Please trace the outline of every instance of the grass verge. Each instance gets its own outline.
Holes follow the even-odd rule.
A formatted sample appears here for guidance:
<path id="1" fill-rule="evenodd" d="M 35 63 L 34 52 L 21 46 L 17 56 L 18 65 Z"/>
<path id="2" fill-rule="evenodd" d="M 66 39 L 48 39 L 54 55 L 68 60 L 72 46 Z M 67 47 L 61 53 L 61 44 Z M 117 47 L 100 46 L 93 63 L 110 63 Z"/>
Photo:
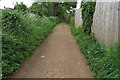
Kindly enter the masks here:
<path id="1" fill-rule="evenodd" d="M 119 49 L 120 45 L 119 47 L 117 44 L 110 46 L 106 45 L 102 45 L 98 42 L 94 36 L 95 35 L 89 35 L 85 34 L 82 28 L 79 28 L 71 27 L 71 31 L 74 36 L 76 36 L 77 40 L 77 42 L 80 46 L 80 48 L 82 52 L 86 57 L 89 65 L 90 65 L 91 69 L 93 72 L 95 77 L 98 78 L 119 78 L 119 64 L 120 62 L 118 58 Z"/>

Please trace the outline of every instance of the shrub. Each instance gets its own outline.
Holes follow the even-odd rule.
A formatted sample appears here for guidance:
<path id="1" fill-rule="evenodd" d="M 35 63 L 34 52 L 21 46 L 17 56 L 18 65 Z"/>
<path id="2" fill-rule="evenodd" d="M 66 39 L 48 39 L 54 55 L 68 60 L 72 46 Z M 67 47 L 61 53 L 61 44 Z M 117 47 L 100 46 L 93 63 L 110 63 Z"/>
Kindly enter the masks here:
<path id="1" fill-rule="evenodd" d="M 100 78 L 119 78 L 119 65 L 120 61 L 118 59 L 118 51 L 120 47 L 118 44 L 116 44 L 112 46 L 104 45 L 100 44 L 94 36 L 95 35 L 91 33 L 91 27 L 93 19 L 93 15 L 95 10 L 95 4 L 97 3 L 93 2 L 82 2 L 81 9 L 82 7 L 82 11 L 83 27 L 81 28 L 75 28 L 74 25 L 71 25 L 71 31 L 74 36 L 76 36 L 77 40 L 77 42 L 80 46 L 81 52 L 86 56 L 88 64 L 90 65 L 91 69 L 93 72 L 95 77 Z M 74 24 L 74 22 L 73 22 L 69 24 Z"/>
<path id="2" fill-rule="evenodd" d="M 18 5 L 18 1 L 17 3 L 14 7 L 14 9 L 18 11 L 19 12 L 23 12 L 25 14 L 26 13 L 28 9 L 26 5 L 22 2 L 19 4 Z"/>
<path id="3" fill-rule="evenodd" d="M 75 24 L 75 22 L 74 17 L 71 17 L 70 22 L 69 21 L 70 26 L 74 26 Z"/>
<path id="4" fill-rule="evenodd" d="M 10 11 L 4 10 L 2 12 L 3 16 L 2 17 L 3 28 L 2 41 L 2 76 L 3 78 L 7 77 L 12 74 L 18 69 L 19 69 L 20 65 L 32 52 L 39 43 L 41 43 L 42 39 L 43 41 L 46 36 L 47 38 L 48 33 L 50 33 L 54 27 L 58 22 L 50 19 L 51 18 L 45 17 L 40 17 L 35 15 L 29 14 L 31 13 L 23 15 L 22 13 L 18 13 L 14 11 Z M 57 18 L 56 19 L 57 21 Z"/>

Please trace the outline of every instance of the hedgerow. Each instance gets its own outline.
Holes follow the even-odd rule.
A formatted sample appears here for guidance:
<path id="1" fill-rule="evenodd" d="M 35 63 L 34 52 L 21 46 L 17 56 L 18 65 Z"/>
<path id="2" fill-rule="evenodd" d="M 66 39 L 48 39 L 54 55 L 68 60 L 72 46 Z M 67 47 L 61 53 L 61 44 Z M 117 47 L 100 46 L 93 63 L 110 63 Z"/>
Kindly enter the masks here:
<path id="1" fill-rule="evenodd" d="M 80 48 L 82 53 L 85 54 L 86 57 L 89 65 L 90 65 L 91 69 L 93 72 L 95 77 L 98 78 L 119 78 L 119 65 L 120 61 L 118 59 L 118 53 L 119 53 L 118 51 L 120 46 L 116 45 L 118 44 L 110 46 L 105 45 L 101 45 L 96 39 L 94 36 L 95 35 L 89 35 L 85 34 L 83 29 L 81 28 L 79 28 L 71 27 L 71 30 L 72 34 L 76 36 L 77 40 L 77 42 L 80 46 Z"/>
<path id="2" fill-rule="evenodd" d="M 14 11 L 2 10 L 2 23 L 3 27 L 2 42 L 2 77 L 5 78 L 14 73 L 18 68 L 19 70 L 20 65 L 32 52 L 38 44 L 42 42 L 45 38 L 46 36 L 47 38 L 48 33 L 50 33 L 56 24 L 57 23 L 59 23 L 58 19 L 53 17 L 54 18 L 50 18 L 43 16 L 44 17 L 37 16 L 33 14 L 30 13 L 26 14 L 19 13 Z"/>

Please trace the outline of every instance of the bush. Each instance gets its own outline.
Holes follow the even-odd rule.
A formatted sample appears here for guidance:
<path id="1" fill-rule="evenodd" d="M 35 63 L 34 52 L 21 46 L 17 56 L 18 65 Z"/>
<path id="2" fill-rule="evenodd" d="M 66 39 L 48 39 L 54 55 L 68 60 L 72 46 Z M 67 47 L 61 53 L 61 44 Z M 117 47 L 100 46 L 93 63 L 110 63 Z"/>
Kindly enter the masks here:
<path id="1" fill-rule="evenodd" d="M 23 15 L 22 13 L 18 13 L 14 11 L 11 11 L 3 10 L 2 13 L 3 14 L 2 19 L 3 26 L 2 43 L 2 76 L 3 78 L 7 77 L 12 74 L 19 68 L 21 63 L 28 57 L 39 43 L 47 37 L 48 33 L 50 33 L 54 27 L 58 22 L 50 19 L 51 18 L 45 17 L 40 17 L 35 15 L 29 14 L 27 14 Z"/>
<path id="2" fill-rule="evenodd" d="M 72 27 L 71 30 L 71 31 L 73 34 L 74 35 L 77 37 L 77 43 L 80 45 L 81 51 L 84 55 L 85 53 L 85 55 L 88 60 L 87 60 L 95 76 L 95 77 L 100 78 L 119 78 L 119 63 L 120 61 L 118 59 L 118 46 L 117 44 L 112 46 L 103 45 L 99 44 L 99 43 L 94 36 L 95 35 L 90 35 L 90 36 L 84 33 L 83 29 L 79 28 Z"/>
<path id="3" fill-rule="evenodd" d="M 59 18 L 57 17 L 50 16 L 49 19 L 50 17 L 50 21 L 51 20 L 56 23 L 57 23 L 57 24 L 61 22 Z"/>
<path id="4" fill-rule="evenodd" d="M 70 26 L 75 26 L 75 21 L 74 17 L 71 17 L 70 22 L 69 21 Z"/>

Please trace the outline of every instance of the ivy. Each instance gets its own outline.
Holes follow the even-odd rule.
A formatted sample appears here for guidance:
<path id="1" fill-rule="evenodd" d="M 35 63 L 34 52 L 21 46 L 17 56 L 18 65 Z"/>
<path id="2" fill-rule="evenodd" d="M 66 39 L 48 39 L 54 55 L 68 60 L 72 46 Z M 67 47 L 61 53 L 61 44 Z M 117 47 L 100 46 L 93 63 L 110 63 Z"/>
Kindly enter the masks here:
<path id="1" fill-rule="evenodd" d="M 82 2 L 81 6 L 82 10 L 82 16 L 83 24 L 83 28 L 85 33 L 90 34 L 91 32 L 91 28 L 93 21 L 93 15 L 95 11 L 95 8 L 96 2 Z"/>

